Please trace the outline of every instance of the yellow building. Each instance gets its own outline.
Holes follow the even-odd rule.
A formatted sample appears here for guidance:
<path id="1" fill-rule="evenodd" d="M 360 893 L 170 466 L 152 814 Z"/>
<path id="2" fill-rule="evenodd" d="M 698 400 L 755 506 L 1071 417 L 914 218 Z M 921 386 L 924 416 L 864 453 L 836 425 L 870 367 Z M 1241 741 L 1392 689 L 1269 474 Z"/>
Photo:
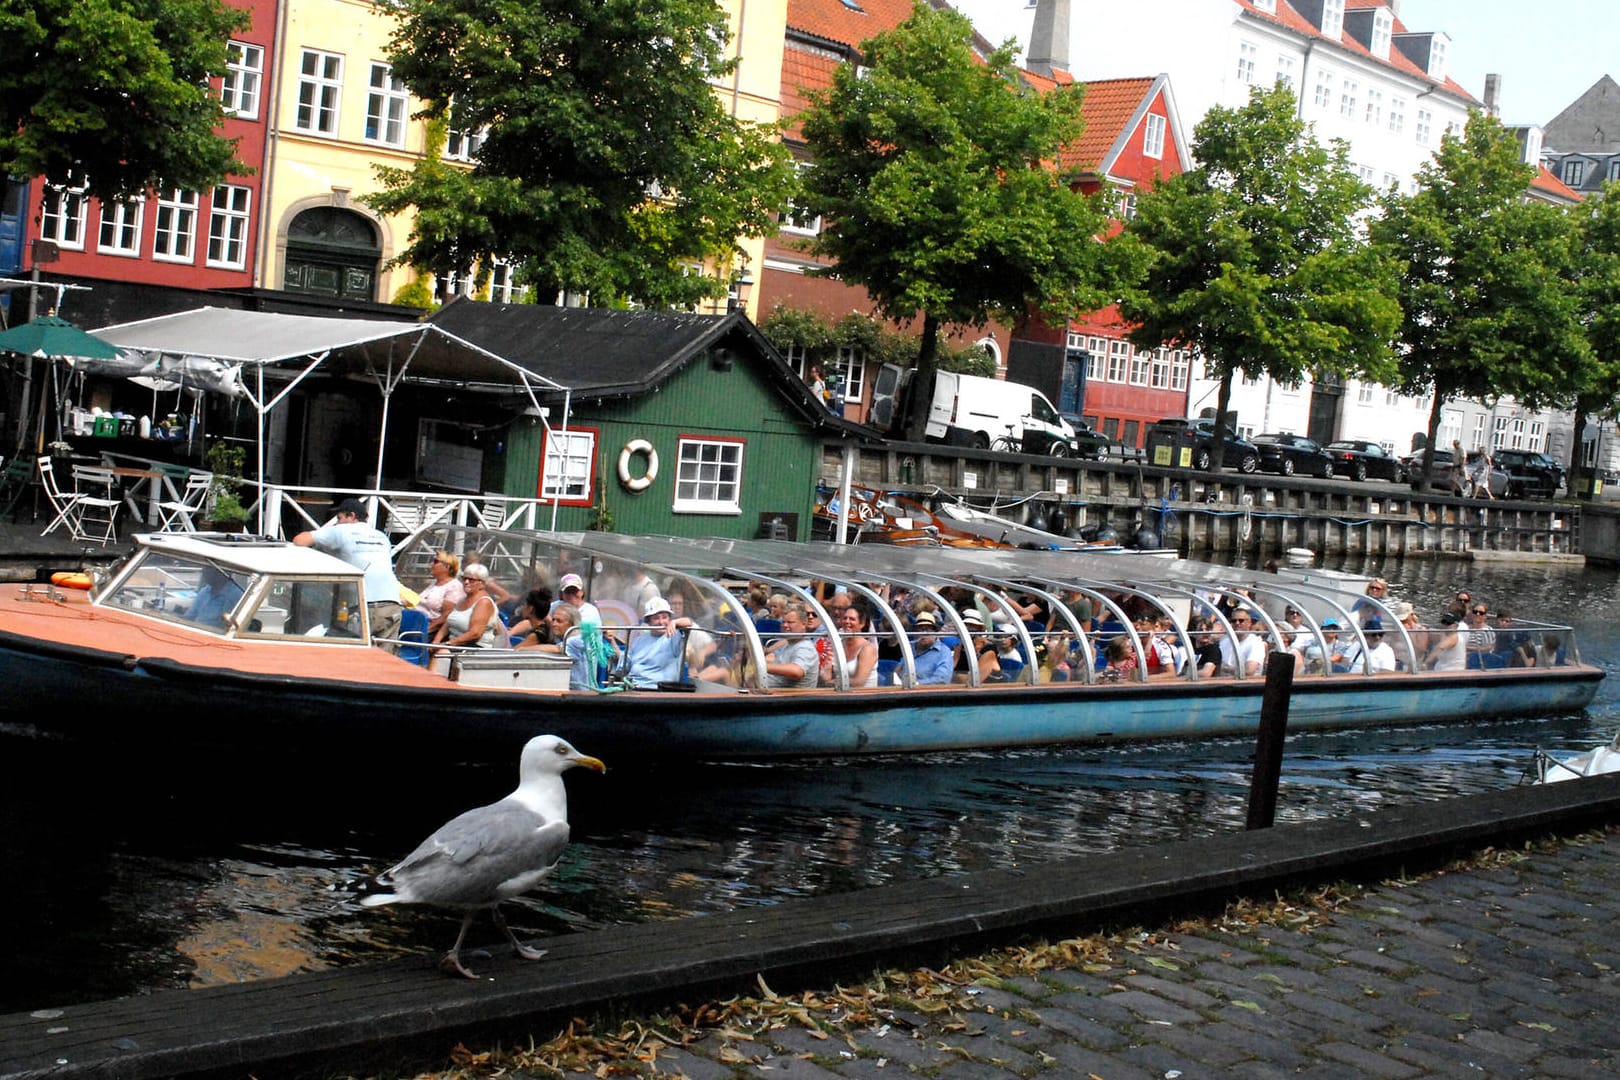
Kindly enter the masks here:
<path id="1" fill-rule="evenodd" d="M 354 300 L 389 301 L 416 276 L 409 267 L 385 268 L 408 242 L 413 218 L 407 213 L 384 218 L 365 205 L 363 197 L 378 190 L 374 165 L 408 167 L 425 152 L 426 124 L 410 117 L 421 105 L 390 72 L 385 58 L 394 20 L 373 0 L 286 0 L 280 5 L 276 52 L 281 58 L 270 92 L 271 127 L 266 159 L 256 286 Z M 779 114 L 781 61 L 787 0 L 721 0 L 732 32 L 732 52 L 742 58 L 736 72 L 714 88 L 732 115 L 757 123 L 773 123 Z M 477 141 L 473 133 L 452 132 L 443 157 L 469 161 Z M 746 241 L 747 261 L 729 271 L 746 283 L 761 264 L 762 240 Z M 490 286 L 494 298 L 511 299 L 511 274 L 505 266 L 492 267 Z M 435 283 L 439 299 L 470 291 L 471 282 L 451 280 Z M 754 314 L 747 284 L 733 292 Z M 727 302 L 719 300 L 708 309 L 724 312 Z"/>

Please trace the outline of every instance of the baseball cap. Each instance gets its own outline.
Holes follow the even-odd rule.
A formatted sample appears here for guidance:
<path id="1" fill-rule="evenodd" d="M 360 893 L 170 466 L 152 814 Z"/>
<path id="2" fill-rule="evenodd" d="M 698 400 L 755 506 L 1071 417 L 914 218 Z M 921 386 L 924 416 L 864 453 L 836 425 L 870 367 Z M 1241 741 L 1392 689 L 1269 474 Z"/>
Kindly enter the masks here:
<path id="1" fill-rule="evenodd" d="M 1383 629 L 1383 624 L 1380 617 L 1374 616 L 1367 621 L 1363 627 L 1364 632 L 1371 633 L 1375 632 L 1382 633 Z"/>
<path id="2" fill-rule="evenodd" d="M 938 619 L 932 610 L 925 610 L 918 613 L 914 619 L 914 624 L 918 627 L 938 627 Z"/>
<path id="3" fill-rule="evenodd" d="M 583 579 L 577 574 L 570 573 L 562 576 L 559 583 L 559 591 L 564 593 L 573 587 L 583 591 Z"/>
<path id="4" fill-rule="evenodd" d="M 977 611 L 970 610 L 962 613 L 962 621 L 966 626 L 982 629 L 984 625 L 983 620 Z"/>
<path id="5" fill-rule="evenodd" d="M 671 607 L 667 600 L 661 597 L 655 597 L 646 603 L 643 613 L 643 617 L 646 618 L 658 613 L 671 613 Z"/>
<path id="6" fill-rule="evenodd" d="M 352 497 L 344 499 L 338 503 L 333 511 L 334 515 L 352 514 L 358 517 L 366 517 L 366 511 L 362 502 L 358 499 Z"/>

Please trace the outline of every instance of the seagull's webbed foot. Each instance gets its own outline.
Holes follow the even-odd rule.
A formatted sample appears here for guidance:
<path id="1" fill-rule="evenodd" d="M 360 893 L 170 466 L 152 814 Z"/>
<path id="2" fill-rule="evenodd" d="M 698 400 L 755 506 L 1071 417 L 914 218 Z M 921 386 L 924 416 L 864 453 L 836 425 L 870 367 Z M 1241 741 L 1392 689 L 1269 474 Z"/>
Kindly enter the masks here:
<path id="1" fill-rule="evenodd" d="M 476 981 L 480 978 L 462 964 L 459 957 L 459 950 L 452 950 L 441 959 L 439 966 L 442 973 L 451 976 L 458 975 L 467 979 Z"/>
<path id="2" fill-rule="evenodd" d="M 516 955 L 527 960 L 538 960 L 545 956 L 548 950 L 531 948 L 522 944 L 511 930 L 499 911 L 496 907 L 492 912 L 493 921 L 509 940 Z"/>

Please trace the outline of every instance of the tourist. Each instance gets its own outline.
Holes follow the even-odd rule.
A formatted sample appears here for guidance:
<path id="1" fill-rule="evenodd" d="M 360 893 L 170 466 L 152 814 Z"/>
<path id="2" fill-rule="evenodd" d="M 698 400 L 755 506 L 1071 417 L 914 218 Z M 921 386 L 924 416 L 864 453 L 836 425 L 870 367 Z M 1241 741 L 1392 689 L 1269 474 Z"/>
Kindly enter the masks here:
<path id="1" fill-rule="evenodd" d="M 786 602 L 781 617 L 783 637 L 768 644 L 765 650 L 765 670 L 762 682 L 766 687 L 781 689 L 807 689 L 815 687 L 819 669 L 818 654 L 809 630 L 806 607 L 801 602 Z"/>
<path id="2" fill-rule="evenodd" d="M 391 651 L 396 649 L 403 607 L 400 601 L 402 586 L 393 572 L 391 544 L 387 536 L 364 521 L 365 508 L 357 498 L 346 498 L 335 507 L 333 521 L 317 529 L 298 533 L 292 541 L 299 546 L 312 547 L 338 558 L 363 571 L 368 617 L 373 643 Z"/>
<path id="3" fill-rule="evenodd" d="M 461 579 L 465 595 L 462 601 L 447 612 L 434 640 L 436 645 L 488 649 L 506 645 L 506 633 L 495 602 L 487 588 L 489 572 L 485 566 L 476 563 L 463 568 Z"/>
<path id="4" fill-rule="evenodd" d="M 549 589 L 537 588 L 528 592 L 518 610 L 519 619 L 509 627 L 509 638 L 513 646 L 520 648 L 528 644 L 549 641 L 549 615 L 554 606 L 553 597 Z"/>
<path id="5" fill-rule="evenodd" d="M 921 610 L 913 619 L 916 635 L 913 645 L 917 685 L 939 685 L 951 682 L 954 652 L 938 635 L 939 619 L 934 610 Z"/>
<path id="6" fill-rule="evenodd" d="M 1192 627 L 1195 652 L 1194 661 L 1198 678 L 1209 678 L 1215 676 L 1219 670 L 1221 662 L 1220 633 L 1215 627 L 1213 619 L 1206 615 L 1199 615 L 1193 620 Z"/>
<path id="7" fill-rule="evenodd" d="M 1497 632 L 1487 623 L 1488 607 L 1482 601 L 1470 607 L 1466 619 L 1466 648 L 1469 655 L 1475 659 L 1474 666 L 1483 666 L 1483 655 L 1495 651 Z"/>
<path id="8" fill-rule="evenodd" d="M 1373 674 L 1396 671 L 1397 667 L 1394 650 L 1385 639 L 1384 627 L 1381 618 L 1375 616 L 1367 622 L 1363 628 L 1363 633 L 1367 641 L 1367 671 Z"/>
<path id="9" fill-rule="evenodd" d="M 1440 619 L 1440 628 L 1429 633 L 1430 645 L 1425 658 L 1425 667 L 1435 671 L 1464 671 L 1467 666 L 1467 630 L 1459 632 L 1459 616 L 1448 610 Z"/>
<path id="10" fill-rule="evenodd" d="M 960 617 L 968 632 L 968 638 L 962 641 L 956 657 L 952 679 L 952 683 L 963 684 L 972 682 L 970 672 L 976 667 L 980 683 L 995 681 L 1006 681 L 1002 674 L 997 650 L 987 637 L 983 618 L 977 610 L 971 608 L 962 612 Z"/>
<path id="11" fill-rule="evenodd" d="M 465 593 L 460 580 L 460 559 L 452 553 L 441 550 L 436 553 L 430 567 L 430 574 L 434 582 L 420 592 L 416 606 L 429 620 L 427 630 L 429 638 L 439 629 L 446 611 L 455 607 L 464 599 Z"/>
<path id="12" fill-rule="evenodd" d="M 1220 674 L 1228 676 L 1242 675 L 1247 678 L 1259 675 L 1266 653 L 1264 640 L 1252 632 L 1252 613 L 1249 608 L 1240 606 L 1234 609 L 1229 618 L 1234 632 L 1234 636 L 1224 636 L 1219 644 L 1221 656 Z"/>
<path id="13" fill-rule="evenodd" d="M 646 629 L 638 628 L 631 631 L 625 657 L 626 669 L 625 682 L 634 689 L 656 689 L 661 684 L 681 681 L 685 639 L 679 631 L 694 625 L 689 618 L 673 618 L 669 602 L 661 597 L 655 597 L 646 604 L 643 614 Z"/>
<path id="14" fill-rule="evenodd" d="M 587 648 L 583 635 L 573 631 L 579 622 L 579 609 L 569 604 L 561 603 L 554 606 L 547 618 L 550 640 L 542 641 L 531 638 L 517 648 L 569 656 L 572 662 L 569 685 L 570 689 L 593 689 L 594 685 L 590 675 Z"/>
<path id="15" fill-rule="evenodd" d="M 1422 628 L 1415 607 L 1411 603 L 1402 601 L 1394 604 L 1393 613 L 1411 641 L 1413 655 L 1420 667 L 1428 651 L 1429 632 Z M 1404 658 L 1397 657 L 1397 661 L 1399 669 L 1408 670 L 1407 662 Z"/>
<path id="16" fill-rule="evenodd" d="M 1493 651 L 1504 659 L 1506 666 L 1525 667 L 1535 665 L 1535 650 L 1530 633 L 1518 628 L 1509 609 L 1499 609 L 1495 619 L 1496 645 Z"/>
<path id="17" fill-rule="evenodd" d="M 876 664 L 878 651 L 876 641 L 867 634 L 869 619 L 864 604 L 847 602 L 838 606 L 836 616 L 842 654 L 840 665 L 849 687 L 871 687 L 879 684 Z M 836 674 L 829 665 L 826 685 L 837 685 Z"/>

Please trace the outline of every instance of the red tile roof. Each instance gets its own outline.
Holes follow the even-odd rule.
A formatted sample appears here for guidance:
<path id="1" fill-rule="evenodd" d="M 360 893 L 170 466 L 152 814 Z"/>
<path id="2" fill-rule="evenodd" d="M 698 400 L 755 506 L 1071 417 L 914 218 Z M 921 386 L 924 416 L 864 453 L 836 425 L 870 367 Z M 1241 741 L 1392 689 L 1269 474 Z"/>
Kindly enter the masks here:
<path id="1" fill-rule="evenodd" d="M 798 30 L 828 40 L 854 46 L 878 34 L 896 27 L 911 15 L 912 0 L 854 0 L 860 10 L 855 10 L 841 0 L 787 0 L 787 26 L 789 30 Z"/>
<path id="2" fill-rule="evenodd" d="M 1532 188 L 1548 193 L 1558 199 L 1572 203 L 1584 201 L 1584 196 L 1564 183 L 1544 166 L 1538 166 L 1538 174 L 1532 183 Z"/>
<path id="3" fill-rule="evenodd" d="M 1065 149 L 1060 158 L 1060 164 L 1066 168 L 1093 169 L 1099 166 L 1156 81 L 1150 77 L 1120 79 L 1092 81 L 1084 84 L 1082 112 L 1085 127 L 1078 143 Z"/>

